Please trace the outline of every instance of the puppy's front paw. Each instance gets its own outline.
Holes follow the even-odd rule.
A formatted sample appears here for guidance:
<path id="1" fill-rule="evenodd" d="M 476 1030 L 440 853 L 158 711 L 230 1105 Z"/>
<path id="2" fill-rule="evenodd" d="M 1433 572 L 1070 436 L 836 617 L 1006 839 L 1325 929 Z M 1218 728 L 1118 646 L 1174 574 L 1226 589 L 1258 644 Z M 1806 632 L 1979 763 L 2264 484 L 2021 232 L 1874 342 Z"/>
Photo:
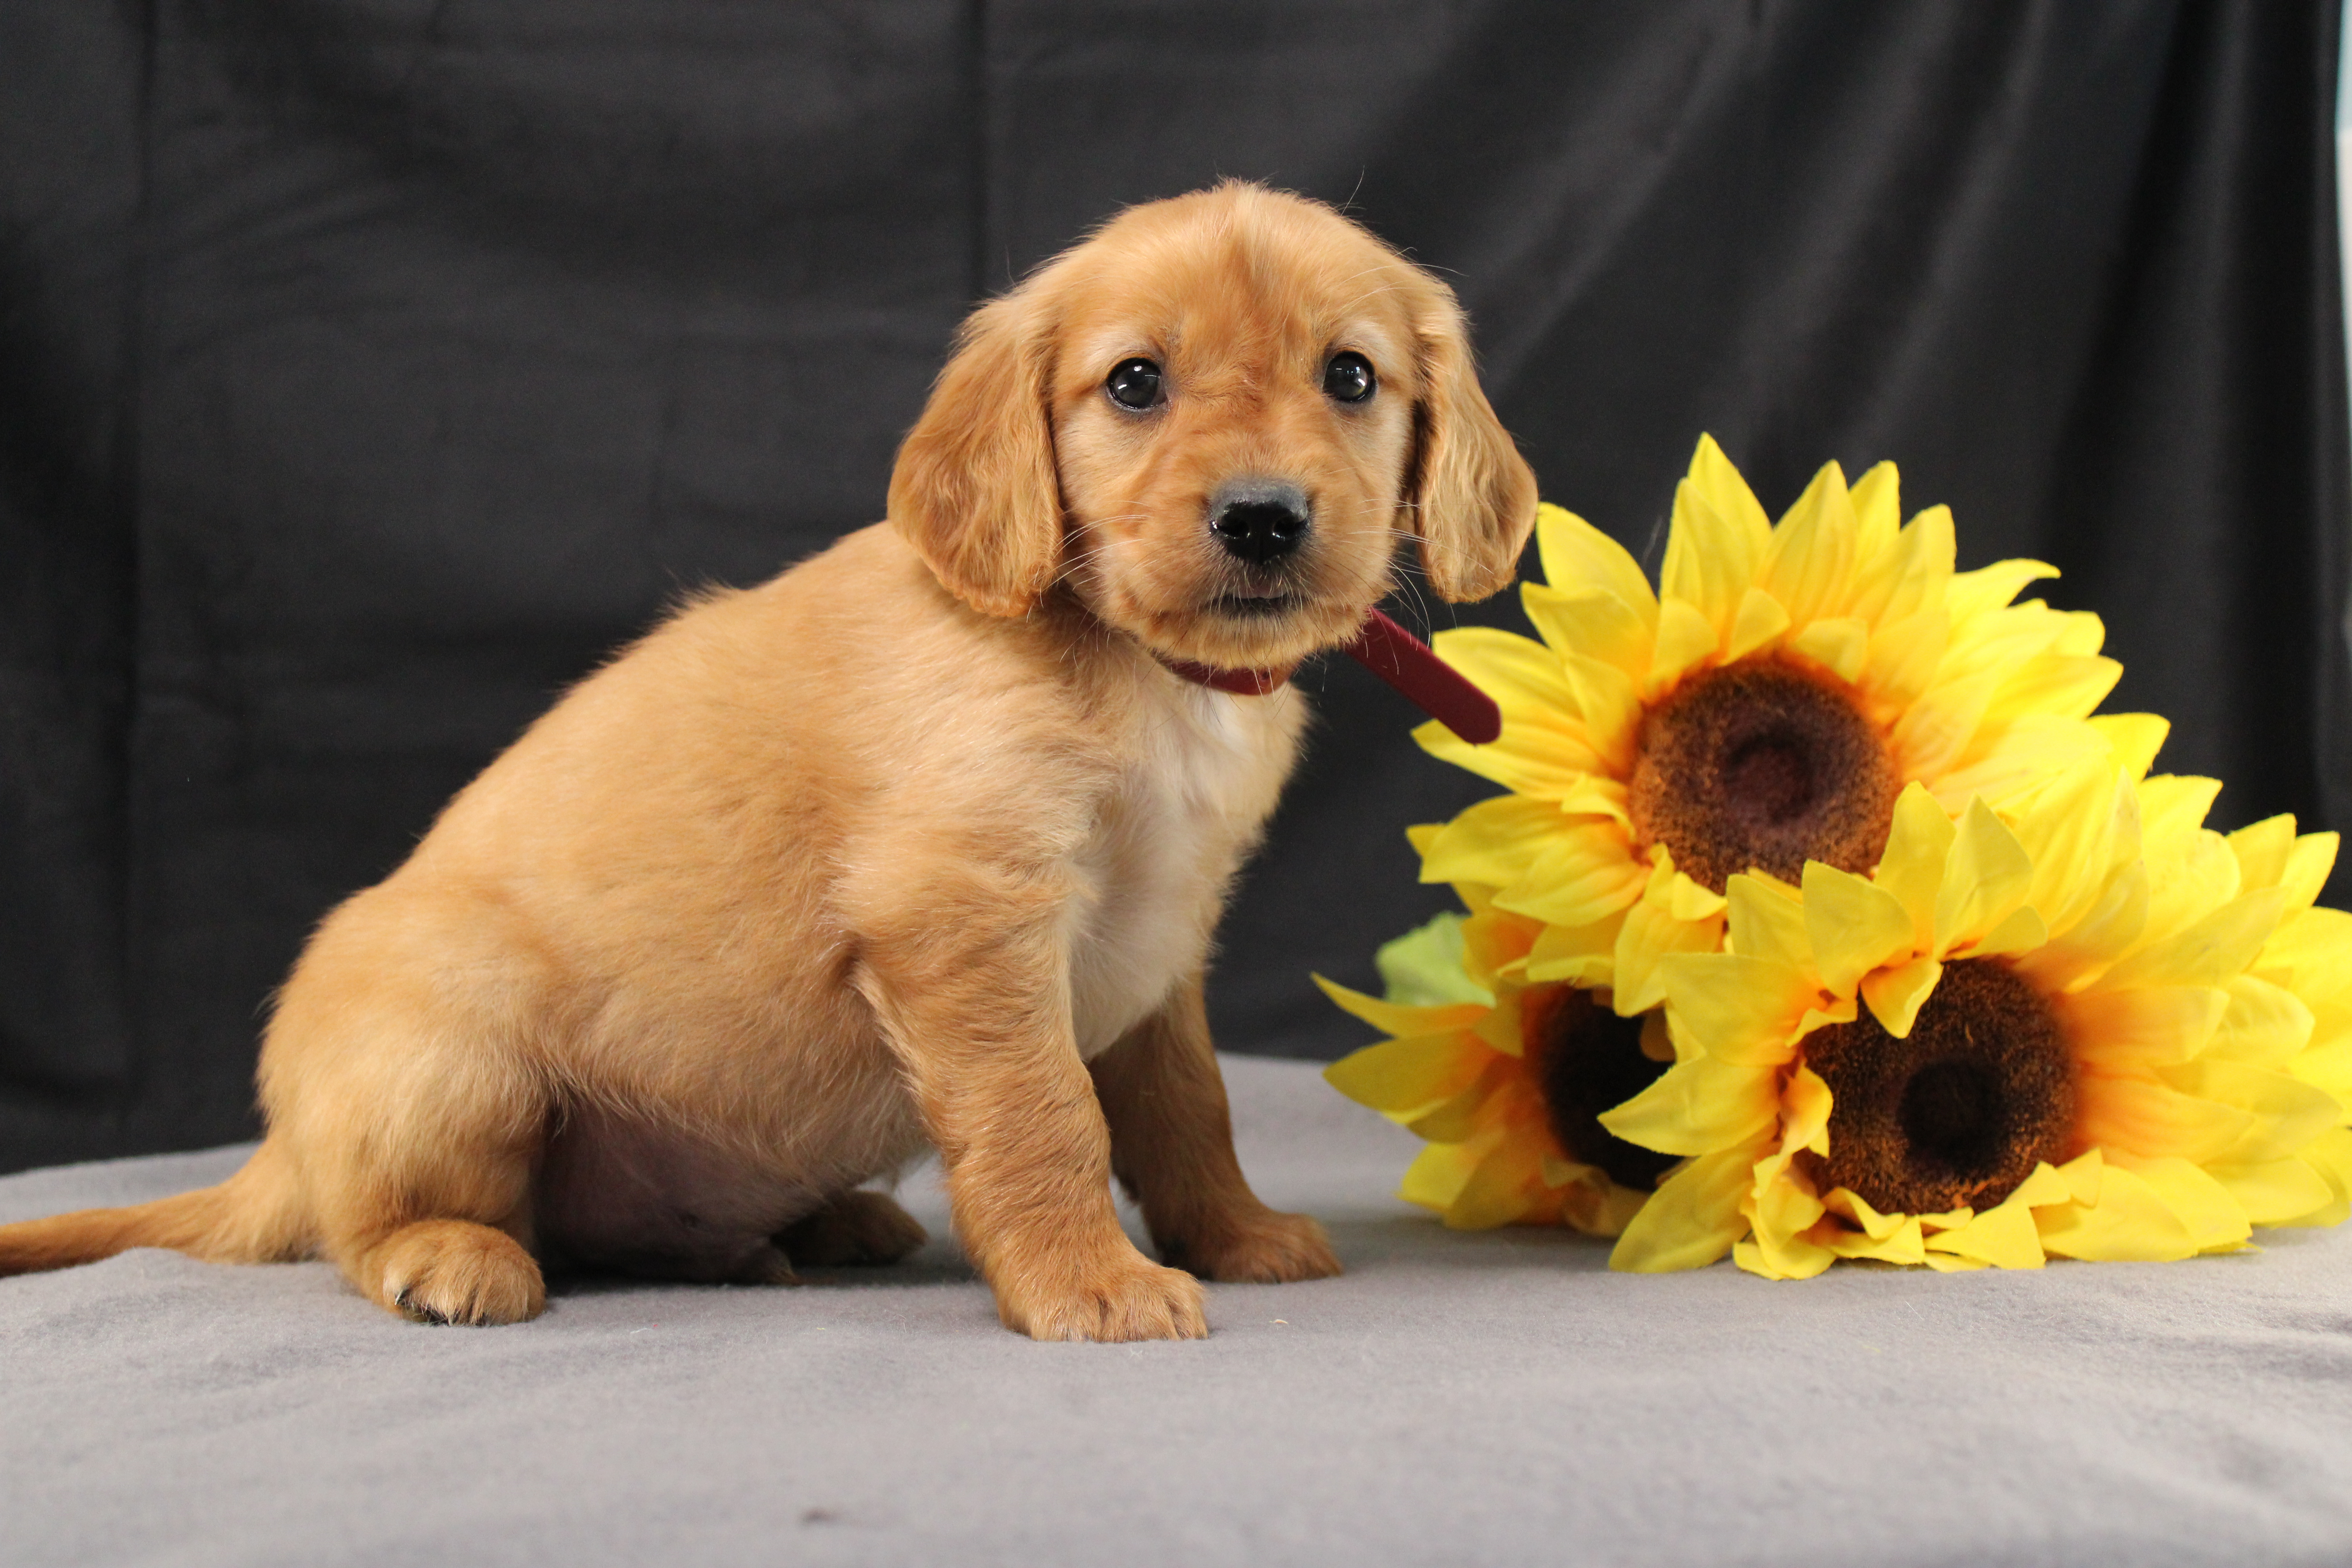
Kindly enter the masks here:
<path id="1" fill-rule="evenodd" d="M 1007 1327 L 1039 1340 L 1116 1342 L 1204 1338 L 1208 1332 L 1200 1282 L 1185 1272 L 1152 1263 L 1130 1248 L 1072 1277 L 1051 1281 L 1006 1281 L 994 1287 L 1001 1318 Z"/>
<path id="2" fill-rule="evenodd" d="M 1322 1225 L 1310 1216 L 1262 1209 L 1202 1237 L 1171 1241 L 1164 1249 L 1171 1260 L 1202 1278 L 1227 1282 L 1282 1283 L 1337 1276 L 1343 1271 Z"/>

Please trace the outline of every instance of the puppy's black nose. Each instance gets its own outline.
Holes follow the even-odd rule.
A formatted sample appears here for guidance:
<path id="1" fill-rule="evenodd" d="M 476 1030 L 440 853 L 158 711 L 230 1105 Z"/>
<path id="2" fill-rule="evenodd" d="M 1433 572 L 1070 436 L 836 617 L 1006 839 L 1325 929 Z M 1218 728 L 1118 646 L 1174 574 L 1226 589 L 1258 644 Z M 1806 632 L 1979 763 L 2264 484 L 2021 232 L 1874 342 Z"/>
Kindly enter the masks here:
<path id="1" fill-rule="evenodd" d="M 1309 530 L 1310 511 L 1305 493 L 1295 484 L 1263 481 L 1238 481 L 1221 486 L 1210 500 L 1210 529 L 1222 547 L 1235 558 L 1254 565 L 1266 565 L 1296 552 Z"/>

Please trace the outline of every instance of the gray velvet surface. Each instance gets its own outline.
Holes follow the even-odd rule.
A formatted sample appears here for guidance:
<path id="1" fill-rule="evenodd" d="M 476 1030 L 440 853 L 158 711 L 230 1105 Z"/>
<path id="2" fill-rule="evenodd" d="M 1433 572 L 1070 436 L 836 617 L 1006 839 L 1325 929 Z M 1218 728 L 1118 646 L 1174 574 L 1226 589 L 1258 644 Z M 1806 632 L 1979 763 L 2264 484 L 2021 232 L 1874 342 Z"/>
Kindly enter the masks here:
<path id="1" fill-rule="evenodd" d="M 1951 1276 L 1845 1268 L 1808 1284 L 1766 1283 L 1728 1268 L 1660 1279 L 1611 1276 L 1601 1247 L 1549 1232 L 1455 1235 L 1387 1195 L 1415 1140 L 1330 1094 L 1307 1066 L 1228 1058 L 1243 1160 L 1263 1196 L 1325 1217 L 1350 1272 L 1296 1287 L 1213 1287 L 1208 1342 L 1137 1346 L 1036 1345 L 1005 1332 L 953 1245 L 928 1173 L 902 1194 L 940 1237 L 904 1266 L 827 1275 L 794 1290 L 583 1283 L 561 1289 L 540 1321 L 487 1331 L 407 1326 L 356 1299 L 326 1267 L 216 1268 L 147 1250 L 80 1270 L 0 1281 L 0 1562 L 14 1563 L 2257 1563 L 2352 1561 L 2352 1233 L 2270 1233 L 2261 1252 L 2169 1265 L 2058 1265 L 2036 1273 Z M 218 1178 L 240 1150 L 32 1172 L 0 1182 L 0 1219 L 145 1197 Z"/>

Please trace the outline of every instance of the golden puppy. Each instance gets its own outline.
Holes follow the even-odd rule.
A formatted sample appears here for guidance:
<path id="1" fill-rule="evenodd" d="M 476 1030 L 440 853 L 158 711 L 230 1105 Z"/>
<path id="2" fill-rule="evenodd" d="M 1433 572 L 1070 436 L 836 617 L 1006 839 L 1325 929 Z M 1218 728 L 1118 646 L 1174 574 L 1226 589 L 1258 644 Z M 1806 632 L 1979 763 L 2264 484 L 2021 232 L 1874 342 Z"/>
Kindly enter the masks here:
<path id="1" fill-rule="evenodd" d="M 1483 598 L 1508 582 L 1534 515 L 1534 482 L 1475 381 L 1462 314 L 1446 289 L 1326 205 L 1240 184 L 1130 210 L 973 316 L 895 467 L 888 517 L 758 589 L 706 595 L 578 686 L 454 800 L 404 866 L 326 918 L 278 998 L 259 1061 L 268 1137 L 247 1167 L 216 1189 L 0 1228 L 0 1273 L 54 1268 L 154 1244 L 223 1261 L 331 1258 L 370 1300 L 425 1321 L 502 1324 L 541 1310 L 541 1258 L 697 1279 L 789 1280 L 792 1265 L 894 1259 L 922 1241 L 922 1229 L 869 1183 L 933 1145 L 943 1160 L 956 1227 L 1011 1327 L 1045 1339 L 1138 1340 L 1205 1333 L 1198 1276 L 1276 1282 L 1339 1270 L 1318 1225 L 1262 1205 L 1239 1172 L 1202 1001 L 1202 974 L 1228 884 L 1275 805 L 1307 716 L 1297 694 L 1229 695 L 1175 669 L 1276 670 L 1351 637 L 1390 584 L 1398 532 L 1416 534 L 1429 584 L 1446 599 Z M 1113 1174 L 1137 1197 L 1167 1268 L 1140 1256 L 1115 1218 Z"/>

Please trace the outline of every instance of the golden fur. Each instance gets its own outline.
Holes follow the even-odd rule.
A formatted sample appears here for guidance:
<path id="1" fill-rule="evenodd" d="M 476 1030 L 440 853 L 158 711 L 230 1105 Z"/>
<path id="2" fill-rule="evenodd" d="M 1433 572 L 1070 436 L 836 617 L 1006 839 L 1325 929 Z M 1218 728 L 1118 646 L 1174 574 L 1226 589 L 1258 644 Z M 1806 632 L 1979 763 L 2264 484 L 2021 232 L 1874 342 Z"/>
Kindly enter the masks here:
<path id="1" fill-rule="evenodd" d="M 1446 598 L 1480 598 L 1507 583 L 1533 519 L 1534 483 L 1474 380 L 1462 316 L 1446 289 L 1326 206 L 1244 184 L 1131 209 L 972 317 L 897 462 L 888 517 L 759 588 L 703 597 L 575 689 L 454 800 L 404 866 L 326 918 L 278 998 L 260 1057 L 267 1141 L 226 1184 L 153 1204 L 0 1227 L 0 1273 L 60 1267 L 151 1244 L 224 1261 L 331 1258 L 370 1300 L 426 1321 L 513 1322 L 542 1308 L 541 1259 L 695 1279 L 788 1280 L 792 1265 L 892 1259 L 921 1242 L 921 1227 L 867 1184 L 933 1145 L 943 1159 L 955 1224 L 1009 1326 L 1042 1338 L 1150 1339 L 1204 1333 L 1200 1277 L 1276 1281 L 1339 1270 L 1319 1226 L 1260 1205 L 1239 1172 L 1202 1003 L 1202 974 L 1230 877 L 1255 845 L 1293 762 L 1306 712 L 1296 692 L 1234 697 L 1183 682 L 1160 661 L 1276 667 L 1349 639 L 1390 584 L 1398 533 L 1416 535 L 1427 579 Z M 1211 539 L 1206 498 L 1237 475 L 1296 482 L 1314 502 L 1307 543 L 1276 571 L 1245 570 Z M 1139 354 L 1166 367 L 1166 404 L 1138 415 L 1106 395 L 1110 367 Z M 1371 360 L 1381 390 L 1360 406 L 1324 395 L 1324 365 L 1343 349 Z M 1167 1268 L 1128 1242 L 1110 1199 L 1113 1174 L 1137 1196 Z"/>

